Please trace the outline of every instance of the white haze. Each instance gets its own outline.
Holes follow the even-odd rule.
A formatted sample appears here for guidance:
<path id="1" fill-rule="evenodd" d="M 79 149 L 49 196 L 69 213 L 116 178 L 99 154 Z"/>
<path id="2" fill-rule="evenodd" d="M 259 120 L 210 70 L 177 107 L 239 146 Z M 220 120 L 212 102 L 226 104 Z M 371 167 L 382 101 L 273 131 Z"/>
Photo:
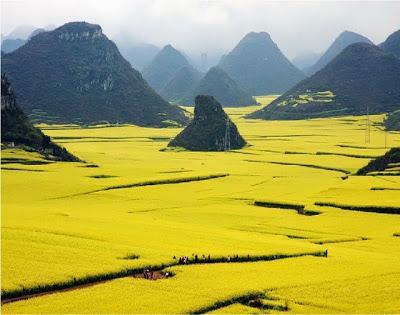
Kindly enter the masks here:
<path id="1" fill-rule="evenodd" d="M 6 35 L 21 25 L 33 25 L 37 27 L 53 24 L 58 26 L 71 21 L 83 21 L 100 24 L 108 37 L 120 42 L 131 43 L 145 42 L 161 46 L 169 43 L 191 55 L 198 55 L 203 52 L 214 55 L 227 53 L 249 31 L 265 31 L 270 33 L 272 38 L 290 59 L 305 51 L 321 52 L 325 50 L 339 33 L 346 29 L 363 34 L 377 44 L 381 42 L 391 33 L 400 28 L 400 1 L 385 2 L 381 1 L 346 2 L 318 1 L 271 1 L 249 0 L 126 0 L 1 0 L 1 33 Z"/>

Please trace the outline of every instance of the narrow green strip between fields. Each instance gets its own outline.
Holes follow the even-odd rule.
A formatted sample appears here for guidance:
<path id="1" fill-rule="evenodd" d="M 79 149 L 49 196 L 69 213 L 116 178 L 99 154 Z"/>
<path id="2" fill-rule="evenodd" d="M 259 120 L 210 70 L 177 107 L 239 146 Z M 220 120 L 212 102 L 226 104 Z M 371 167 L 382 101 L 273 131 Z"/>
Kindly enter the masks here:
<path id="1" fill-rule="evenodd" d="M 243 160 L 247 162 L 265 163 L 281 165 L 290 166 L 299 166 L 312 168 L 316 169 L 320 169 L 329 171 L 333 171 L 340 172 L 346 174 L 351 174 L 351 172 L 347 170 L 336 168 L 324 166 L 317 165 L 311 164 L 297 163 L 283 162 L 271 161 L 251 160 Z"/>
<path id="2" fill-rule="evenodd" d="M 201 181 L 219 178 L 226 177 L 230 175 L 226 173 L 221 174 L 214 174 L 202 176 L 197 176 L 178 178 L 152 180 L 127 184 L 117 185 L 106 187 L 99 189 L 81 193 L 60 197 L 52 198 L 55 199 L 59 199 L 78 196 L 83 195 L 99 192 L 120 189 L 124 189 L 140 187 L 149 186 L 163 185 L 174 184 L 186 183 L 196 181 Z"/>
<path id="3" fill-rule="evenodd" d="M 352 205 L 340 204 L 332 202 L 315 202 L 315 205 L 319 206 L 332 207 L 339 208 L 345 210 L 361 211 L 366 212 L 372 212 L 386 214 L 400 214 L 400 206 L 390 207 L 392 206 L 374 206 L 370 205 L 360 206 Z"/>
<path id="4" fill-rule="evenodd" d="M 55 283 L 38 285 L 33 287 L 22 287 L 21 289 L 11 290 L 2 290 L 1 296 L 2 304 L 14 302 L 21 300 L 63 291 L 78 289 L 91 285 L 102 283 L 109 280 L 137 275 L 143 273 L 144 268 L 129 268 L 113 272 L 97 274 L 69 280 Z M 233 263 L 268 261 L 305 256 L 326 257 L 326 251 L 314 251 L 312 252 L 307 252 L 291 254 L 282 254 L 250 256 L 240 256 L 235 260 L 229 260 L 225 257 L 215 257 L 205 261 L 200 260 L 197 262 L 191 261 L 186 265 L 197 264 Z M 162 271 L 166 268 L 181 265 L 177 260 L 175 260 L 168 263 L 146 267 L 151 271 Z"/>

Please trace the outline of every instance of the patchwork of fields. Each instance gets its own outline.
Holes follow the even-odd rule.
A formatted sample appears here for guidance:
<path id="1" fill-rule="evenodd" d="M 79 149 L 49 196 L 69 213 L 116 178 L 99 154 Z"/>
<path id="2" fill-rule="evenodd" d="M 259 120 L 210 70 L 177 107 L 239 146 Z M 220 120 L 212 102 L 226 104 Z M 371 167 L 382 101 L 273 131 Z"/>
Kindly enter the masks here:
<path id="1" fill-rule="evenodd" d="M 41 126 L 44 132 L 87 163 L 46 163 L 37 154 L 11 149 L 2 151 L 2 297 L 7 298 L 42 292 L 47 294 L 1 305 L 3 313 L 266 313 L 400 313 L 400 215 L 344 210 L 343 206 L 400 208 L 400 176 L 352 176 L 372 158 L 383 154 L 391 147 L 400 146 L 400 133 L 384 133 L 380 125 L 384 116 L 372 116 L 370 143 L 365 143 L 365 117 L 347 117 L 293 121 L 260 121 L 241 118 L 256 107 L 226 110 L 249 145 L 242 150 L 216 153 L 163 150 L 180 129 L 158 129 L 124 126 L 80 128 L 75 126 Z M 172 277 L 150 281 L 132 276 L 147 267 L 171 272 Z M 188 256 L 192 261 L 197 254 L 202 264 L 178 265 L 177 257 Z M 67 287 L 71 289 L 47 295 L 53 290 Z M 241 261 L 232 261 L 237 254 Z M 271 101 L 265 96 L 262 103 Z"/>

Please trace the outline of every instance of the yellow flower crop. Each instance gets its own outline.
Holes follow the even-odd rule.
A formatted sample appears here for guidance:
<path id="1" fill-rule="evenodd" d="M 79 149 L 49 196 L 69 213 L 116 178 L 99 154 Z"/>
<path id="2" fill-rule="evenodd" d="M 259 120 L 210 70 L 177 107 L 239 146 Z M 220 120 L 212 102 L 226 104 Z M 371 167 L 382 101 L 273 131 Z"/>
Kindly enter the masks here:
<path id="1" fill-rule="evenodd" d="M 272 121 L 248 120 L 241 117 L 259 106 L 249 108 L 232 108 L 227 111 L 248 143 L 242 150 L 222 152 L 163 151 L 169 140 L 179 132 L 178 128 L 157 129 L 132 126 L 97 126 L 85 128 L 71 125 L 55 126 L 40 125 L 43 131 L 87 163 L 46 162 L 37 154 L 14 149 L 2 151 L 2 293 L 6 294 L 94 277 L 100 278 L 115 273 L 152 266 L 176 264 L 175 256 L 247 257 L 283 254 L 297 254 L 328 250 L 328 258 L 308 256 L 270 261 L 175 266 L 168 269 L 176 275 L 172 278 L 152 281 L 127 277 L 80 289 L 4 304 L 1 309 L 5 313 L 186 313 L 206 309 L 220 313 L 285 312 L 279 308 L 287 307 L 293 313 L 398 313 L 400 309 L 399 283 L 400 271 L 400 238 L 393 236 L 399 233 L 400 217 L 395 215 L 343 210 L 334 207 L 316 206 L 316 202 L 350 205 L 400 207 L 400 182 L 400 176 L 351 176 L 373 158 L 383 154 L 391 147 L 400 146 L 400 133 L 384 133 L 379 125 L 384 116 L 372 116 L 371 141 L 365 144 L 365 117 L 346 117 L 293 121 Z M 234 299 L 252 292 L 264 294 L 259 308 Z M 316 215 L 305 215 L 294 209 L 284 209 L 285 204 L 302 206 Z M 277 207 L 254 206 L 255 200 L 276 203 Z M 271 102 L 272 97 L 257 98 L 260 103 Z M 220 301 L 228 304 L 213 309 Z M 392 189 L 371 190 L 374 186 Z M 153 183 L 145 186 L 133 185 L 138 183 Z"/>

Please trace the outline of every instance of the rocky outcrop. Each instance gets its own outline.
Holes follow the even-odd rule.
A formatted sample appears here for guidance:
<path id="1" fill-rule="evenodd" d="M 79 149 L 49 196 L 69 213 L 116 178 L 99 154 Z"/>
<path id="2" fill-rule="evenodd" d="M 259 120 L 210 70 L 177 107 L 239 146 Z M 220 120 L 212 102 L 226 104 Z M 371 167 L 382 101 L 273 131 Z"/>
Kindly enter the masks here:
<path id="1" fill-rule="evenodd" d="M 15 95 L 6 77 L 2 74 L 1 79 L 1 139 L 2 145 L 25 148 L 36 151 L 42 154 L 47 158 L 56 160 L 69 161 L 79 161 L 79 159 L 71 154 L 65 149 L 52 142 L 49 137 L 45 135 L 37 128 L 36 128 L 29 122 L 27 117 L 17 105 Z"/>
<path id="2" fill-rule="evenodd" d="M 237 127 L 229 118 L 222 108 L 221 104 L 212 96 L 204 95 L 198 95 L 195 99 L 194 120 L 167 145 L 170 147 L 182 147 L 188 150 L 195 151 L 225 151 L 233 149 L 239 149 L 245 146 L 246 142 L 239 133 Z"/>

